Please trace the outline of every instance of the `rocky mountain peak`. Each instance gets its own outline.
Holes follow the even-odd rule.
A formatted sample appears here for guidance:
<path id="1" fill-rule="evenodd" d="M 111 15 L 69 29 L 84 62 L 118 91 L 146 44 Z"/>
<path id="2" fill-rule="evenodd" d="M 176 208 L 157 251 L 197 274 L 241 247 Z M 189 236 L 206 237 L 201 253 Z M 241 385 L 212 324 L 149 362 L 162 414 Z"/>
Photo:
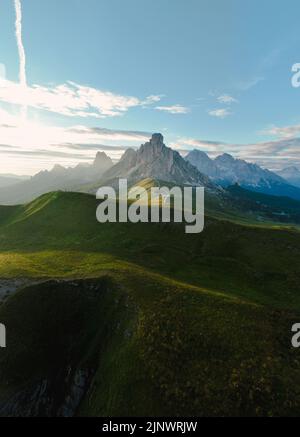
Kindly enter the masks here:
<path id="1" fill-rule="evenodd" d="M 174 156 L 175 152 L 164 144 L 164 138 L 161 134 L 157 133 L 152 135 L 151 140 L 141 146 L 137 153 L 137 163 L 154 163 L 160 161 L 158 160 L 163 160 L 168 167 L 173 164 Z"/>
<path id="2" fill-rule="evenodd" d="M 148 142 L 144 144 L 136 151 L 128 149 L 118 163 L 103 176 L 108 180 L 113 180 L 122 177 L 126 177 L 131 182 L 137 182 L 146 178 L 158 179 L 163 181 L 177 183 L 181 185 L 197 185 L 209 187 L 214 187 L 214 184 L 181 156 L 178 152 L 173 150 L 165 145 L 163 135 L 159 133 L 155 133 Z"/>
<path id="3" fill-rule="evenodd" d="M 231 155 L 227 153 L 224 153 L 216 158 L 215 161 L 219 164 L 233 164 L 235 161 L 234 157 Z"/>
<path id="4" fill-rule="evenodd" d="M 107 156 L 105 152 L 102 152 L 98 151 L 95 158 L 93 165 L 94 167 L 101 168 L 106 167 L 108 168 L 113 165 L 113 163 L 110 157 Z"/>
<path id="5" fill-rule="evenodd" d="M 52 172 L 57 173 L 63 173 L 65 171 L 65 167 L 63 167 L 63 166 L 59 164 L 55 164 L 52 170 Z"/>
<path id="6" fill-rule="evenodd" d="M 212 178 L 217 178 L 218 174 L 218 167 L 216 163 L 204 152 L 200 150 L 196 149 L 192 150 L 194 151 L 189 152 L 185 159 L 193 165 L 202 173 Z"/>
<path id="7" fill-rule="evenodd" d="M 160 133 L 154 133 L 151 138 L 150 143 L 153 145 L 164 145 L 164 138 L 162 134 Z"/>

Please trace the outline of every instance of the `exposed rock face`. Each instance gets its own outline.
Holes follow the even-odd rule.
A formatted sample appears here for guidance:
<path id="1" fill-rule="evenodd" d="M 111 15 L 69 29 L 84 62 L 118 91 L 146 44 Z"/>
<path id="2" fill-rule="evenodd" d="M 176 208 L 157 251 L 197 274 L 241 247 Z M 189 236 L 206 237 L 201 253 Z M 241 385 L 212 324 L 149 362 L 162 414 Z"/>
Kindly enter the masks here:
<path id="1" fill-rule="evenodd" d="M 280 177 L 268 170 L 263 169 L 256 164 L 249 163 L 243 160 L 238 159 L 234 159 L 231 155 L 227 154 L 223 154 L 215 159 L 215 163 L 220 171 L 220 175 L 225 182 L 228 181 L 228 183 L 238 183 L 252 185 L 258 185 L 263 183 L 282 182 Z"/>
<path id="2" fill-rule="evenodd" d="M 204 151 L 194 150 L 186 156 L 186 160 L 198 168 L 198 170 L 204 173 L 215 181 L 224 185 L 230 185 L 235 183 L 253 185 L 259 184 L 263 182 L 267 183 L 272 182 L 283 182 L 281 178 L 277 175 L 268 170 L 263 169 L 256 164 L 249 163 L 243 160 L 237 159 L 227 153 L 221 155 L 214 159 L 211 159 Z"/>
<path id="3" fill-rule="evenodd" d="M 220 176 L 220 171 L 218 168 L 217 164 L 211 159 L 209 157 L 205 152 L 198 150 L 193 150 L 186 156 L 186 160 L 196 167 L 199 171 L 213 179 L 217 180 Z"/>
<path id="4" fill-rule="evenodd" d="M 292 186 L 281 177 L 273 172 L 262 168 L 256 164 L 250 163 L 243 160 L 237 159 L 226 153 L 214 159 L 209 158 L 207 154 L 198 150 L 194 150 L 187 155 L 185 159 L 196 167 L 201 172 L 208 176 L 217 184 L 224 186 L 238 184 L 245 188 L 273 195 L 287 196 L 300 200 L 300 190 Z"/>
<path id="5" fill-rule="evenodd" d="M 87 391 L 90 381 L 90 372 L 87 370 L 79 369 L 74 371 L 69 367 L 65 379 L 59 387 L 49 379 L 43 379 L 22 389 L 3 405 L 0 405 L 0 417 L 74 417 L 82 399 Z"/>
<path id="6" fill-rule="evenodd" d="M 24 278 L 20 278 L 18 279 L 0 279 L 0 304 L 4 301 L 11 295 L 23 287 L 33 284 L 37 283 L 39 281 L 35 281 Z"/>
<path id="7" fill-rule="evenodd" d="M 78 410 L 92 383 L 99 361 L 99 353 L 103 346 L 112 336 L 116 335 L 115 323 L 119 321 L 119 309 L 123 310 L 127 301 L 127 294 L 120 295 L 114 289 L 109 277 L 67 281 L 59 280 L 40 282 L 20 291 L 19 298 L 37 303 L 30 316 L 25 312 L 18 317 L 23 319 L 19 326 L 26 326 L 19 331 L 10 327 L 8 340 L 5 355 L 1 357 L 1 387 L 11 387 L 6 391 L 0 391 L 0 417 L 72 417 L 77 414 Z M 99 310 L 108 298 L 114 308 L 107 318 L 110 322 L 112 317 L 116 316 L 108 333 L 101 327 L 106 325 L 103 314 L 99 317 Z M 57 303 L 57 295 L 64 296 L 61 303 L 65 308 L 56 318 L 54 314 L 61 311 L 52 312 L 51 308 L 53 303 Z M 19 360 L 15 368 L 11 365 L 10 359 L 15 353 Z M 77 342 L 82 343 L 79 350 Z M 32 373 L 32 366 L 37 371 Z"/>
<path id="8" fill-rule="evenodd" d="M 210 181 L 208 177 L 202 174 L 192 165 L 188 162 L 177 152 L 166 146 L 162 135 L 156 132 L 148 142 L 142 145 L 139 150 L 135 151 L 131 149 L 126 151 L 119 163 L 105 173 L 104 179 L 108 181 L 118 178 L 126 178 L 133 183 L 146 178 L 151 178 L 173 183 L 202 186 L 214 188 L 214 184 Z"/>
<path id="9" fill-rule="evenodd" d="M 68 392 L 64 402 L 58 411 L 58 416 L 67 417 L 73 417 L 88 387 L 90 377 L 90 373 L 88 370 L 79 369 L 75 373 L 70 382 Z M 70 373 L 72 370 L 70 368 Z"/>

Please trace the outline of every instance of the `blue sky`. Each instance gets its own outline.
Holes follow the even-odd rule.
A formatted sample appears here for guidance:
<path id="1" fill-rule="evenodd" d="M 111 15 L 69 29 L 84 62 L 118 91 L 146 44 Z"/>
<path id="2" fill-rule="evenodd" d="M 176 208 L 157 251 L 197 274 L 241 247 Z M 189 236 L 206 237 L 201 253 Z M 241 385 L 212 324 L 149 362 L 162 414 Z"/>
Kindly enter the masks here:
<path id="1" fill-rule="evenodd" d="M 239 157 L 258 162 L 270 168 L 277 168 L 291 164 L 300 165 L 298 136 L 300 132 L 300 90 L 291 86 L 291 66 L 300 60 L 299 1 L 291 0 L 287 3 L 262 0 L 137 0 L 21 0 L 22 14 L 22 42 L 26 56 L 26 91 L 18 88 L 20 60 L 16 41 L 14 0 L 0 0 L 0 61 L 6 69 L 6 85 L 0 89 L 0 172 L 33 173 L 41 168 L 50 168 L 55 161 L 68 165 L 90 160 L 100 146 L 116 159 L 127 146 L 138 146 L 153 131 L 163 132 L 167 143 L 180 150 L 198 147 L 214 155 L 227 151 Z M 19 122 L 19 114 L 26 105 L 26 121 Z"/>

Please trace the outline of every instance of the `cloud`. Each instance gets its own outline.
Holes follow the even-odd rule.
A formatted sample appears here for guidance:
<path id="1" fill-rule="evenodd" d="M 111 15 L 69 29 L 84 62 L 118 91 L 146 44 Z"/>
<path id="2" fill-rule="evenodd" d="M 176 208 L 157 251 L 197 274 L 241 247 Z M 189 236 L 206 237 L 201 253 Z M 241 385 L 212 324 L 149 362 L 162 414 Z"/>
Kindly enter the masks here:
<path id="1" fill-rule="evenodd" d="M 95 135 L 99 138 L 108 140 L 127 141 L 142 141 L 140 142 L 146 141 L 153 135 L 149 132 L 138 131 L 116 130 L 98 127 L 74 126 L 68 129 L 68 131 L 71 132 L 82 135 Z"/>
<path id="2" fill-rule="evenodd" d="M 171 147 L 179 151 L 186 151 L 191 149 L 191 148 L 195 149 L 199 149 L 206 152 L 218 152 L 225 148 L 226 148 L 227 145 L 223 142 L 206 140 L 199 139 L 189 138 L 182 137 L 184 138 L 180 138 L 176 141 L 170 144 L 170 148 Z"/>
<path id="3" fill-rule="evenodd" d="M 6 151 L 4 150 L 0 150 L 0 154 L 4 154 L 7 156 L 12 155 L 25 156 L 40 157 L 44 156 L 45 157 L 66 158 L 74 158 L 77 160 L 81 160 L 90 162 L 91 161 L 89 157 L 83 156 L 79 156 L 76 154 L 72 155 L 71 153 L 55 151 L 40 149 L 36 150 L 12 150 Z"/>
<path id="4" fill-rule="evenodd" d="M 173 114 L 186 114 L 191 111 L 190 110 L 190 109 L 181 105 L 177 104 L 176 105 L 168 106 L 159 106 L 155 108 L 155 109 Z"/>
<path id="5" fill-rule="evenodd" d="M 294 165 L 300 167 L 300 158 L 299 154 L 300 142 L 300 138 L 296 137 L 294 138 L 284 139 L 280 139 L 272 141 L 262 142 L 240 146 L 240 150 L 238 151 L 239 157 L 249 160 L 253 162 L 257 162 L 261 165 L 265 166 L 272 170 L 280 169 L 287 166 Z"/>
<path id="6" fill-rule="evenodd" d="M 84 86 L 70 81 L 64 84 L 50 87 L 38 85 L 26 86 L 6 80 L 2 82 L 0 89 L 0 101 L 11 104 L 30 107 L 35 109 L 48 111 L 65 116 L 72 117 L 81 117 L 85 118 L 90 117 L 99 118 L 114 117 L 122 115 L 130 109 L 135 107 L 151 105 L 159 101 L 161 97 L 152 95 L 143 100 L 132 96 L 125 96 L 87 86 Z"/>
<path id="7" fill-rule="evenodd" d="M 20 0 L 14 0 L 15 10 L 16 15 L 15 26 L 15 31 L 18 50 L 19 58 L 19 81 L 21 87 L 27 87 L 26 62 L 26 58 L 25 49 L 23 44 L 22 33 L 22 9 Z M 27 106 L 25 103 L 21 110 L 21 116 L 25 119 L 27 115 Z"/>
<path id="8" fill-rule="evenodd" d="M 262 130 L 262 134 L 269 135 L 286 138 L 290 138 L 300 134 L 300 124 L 296 125 L 292 125 L 292 126 L 281 127 L 273 126 L 263 131 Z"/>
<path id="9" fill-rule="evenodd" d="M 0 63 L 0 85 L 1 87 L 1 83 L 6 77 L 6 68 L 4 64 Z"/>
<path id="10" fill-rule="evenodd" d="M 238 103 L 238 100 L 231 96 L 232 95 L 226 94 L 221 94 L 217 99 L 219 103 L 227 104 Z"/>
<path id="11" fill-rule="evenodd" d="M 300 148 L 300 138 L 296 137 L 292 138 L 283 138 L 272 141 L 268 141 L 244 144 L 236 143 L 228 143 L 220 141 L 214 141 L 202 139 L 186 138 L 179 138 L 170 145 L 184 155 L 189 151 L 193 149 L 198 149 L 207 153 L 213 158 L 223 153 L 229 153 L 237 158 L 252 162 L 275 171 L 291 165 L 294 165 L 300 167 L 300 156 L 299 152 Z"/>
<path id="12" fill-rule="evenodd" d="M 94 159 L 96 151 L 106 151 L 112 159 L 117 160 L 128 147 L 137 147 L 146 141 L 151 137 L 151 133 L 136 131 L 116 130 L 99 127 L 88 127 L 77 125 L 66 127 L 42 124 L 10 115 L 4 109 L 0 109 L 0 134 L 1 142 L 0 149 L 6 153 L 1 153 L 0 166 L 0 173 L 7 172 L 22 174 L 34 174 L 42 168 L 48 169 L 58 162 L 63 165 L 72 166 L 83 160 L 91 161 Z"/>
<path id="13" fill-rule="evenodd" d="M 0 148 L 11 149 L 15 148 L 14 147 L 14 146 L 9 145 L 5 144 L 0 144 Z"/>
<path id="14" fill-rule="evenodd" d="M 232 113 L 231 111 L 226 108 L 224 108 L 220 109 L 212 110 L 208 111 L 209 115 L 213 116 L 214 117 L 220 118 L 222 119 L 227 117 L 231 115 Z"/>
<path id="15" fill-rule="evenodd" d="M 144 104 L 148 105 L 146 104 L 156 103 L 160 101 L 164 96 L 165 95 L 150 95 L 150 97 L 149 95 L 144 103 Z"/>
<path id="16" fill-rule="evenodd" d="M 22 39 L 22 14 L 21 1 L 19 0 L 14 0 L 15 10 L 16 15 L 15 28 L 17 44 L 18 49 L 20 66 L 19 67 L 19 77 L 20 85 L 22 86 L 26 86 L 27 84 L 26 71 L 26 58 L 25 51 Z"/>
<path id="17" fill-rule="evenodd" d="M 0 106 L 0 127 L 15 127 L 20 121 L 20 117 L 14 116 L 16 115 L 11 114 L 2 108 Z"/>
<path id="18" fill-rule="evenodd" d="M 265 80 L 265 78 L 261 76 L 256 76 L 254 77 L 249 79 L 238 83 L 238 88 L 243 91 L 247 91 L 255 86 L 260 82 Z"/>
<path id="19" fill-rule="evenodd" d="M 69 143 L 68 143 L 60 145 L 71 150 L 88 150 L 105 151 L 109 152 L 113 151 L 114 152 L 119 151 L 123 152 L 127 150 L 129 148 L 136 148 L 133 146 L 125 146 L 113 145 L 95 144 L 77 143 L 79 144 Z"/>

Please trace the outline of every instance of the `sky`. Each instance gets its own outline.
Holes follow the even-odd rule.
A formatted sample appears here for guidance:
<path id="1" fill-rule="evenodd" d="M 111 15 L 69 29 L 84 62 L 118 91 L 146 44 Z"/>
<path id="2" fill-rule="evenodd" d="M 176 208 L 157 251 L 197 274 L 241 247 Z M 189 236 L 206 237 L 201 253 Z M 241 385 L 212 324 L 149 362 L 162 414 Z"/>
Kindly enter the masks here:
<path id="1" fill-rule="evenodd" d="M 127 147 L 137 147 L 148 139 L 152 132 L 161 132 L 165 138 L 165 143 L 184 154 L 187 150 L 198 148 L 213 157 L 225 152 L 274 170 L 291 165 L 300 166 L 300 89 L 292 86 L 292 65 L 300 62 L 299 1 L 275 2 L 267 0 L 190 0 L 30 0 L 0 0 L 0 173 L 33 174 L 42 169 L 50 169 L 56 163 L 68 166 L 91 161 L 99 149 L 117 160 Z"/>

